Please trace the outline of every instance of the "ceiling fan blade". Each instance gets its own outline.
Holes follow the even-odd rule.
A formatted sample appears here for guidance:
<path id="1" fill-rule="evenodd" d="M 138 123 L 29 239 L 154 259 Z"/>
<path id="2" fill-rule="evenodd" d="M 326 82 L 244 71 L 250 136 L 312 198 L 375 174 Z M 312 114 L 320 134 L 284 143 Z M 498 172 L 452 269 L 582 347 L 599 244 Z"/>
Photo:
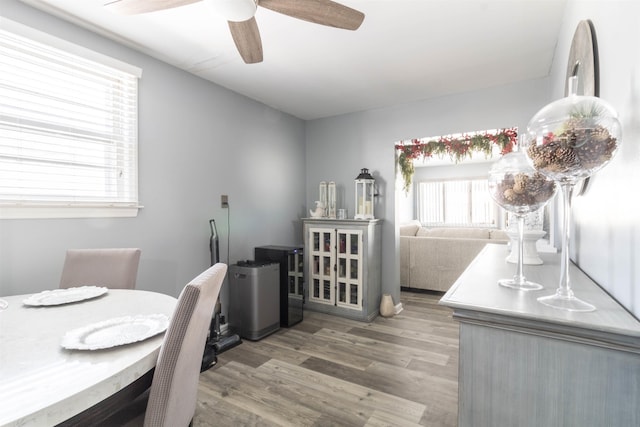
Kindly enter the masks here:
<path id="1" fill-rule="evenodd" d="M 202 0 L 107 0 L 103 6 L 117 13 L 128 15 L 138 14 L 151 12 L 183 6 L 197 2 Z"/>
<path id="2" fill-rule="evenodd" d="M 262 62 L 263 58 L 263 53 L 261 39 L 255 16 L 245 21 L 240 22 L 228 21 L 230 31 L 236 46 L 241 56 L 245 63 L 249 64 Z"/>
<path id="3" fill-rule="evenodd" d="M 299 19 L 319 24 L 343 29 L 354 30 L 359 28 L 364 19 L 364 13 L 330 0 L 259 0 L 258 5 L 277 12 Z"/>

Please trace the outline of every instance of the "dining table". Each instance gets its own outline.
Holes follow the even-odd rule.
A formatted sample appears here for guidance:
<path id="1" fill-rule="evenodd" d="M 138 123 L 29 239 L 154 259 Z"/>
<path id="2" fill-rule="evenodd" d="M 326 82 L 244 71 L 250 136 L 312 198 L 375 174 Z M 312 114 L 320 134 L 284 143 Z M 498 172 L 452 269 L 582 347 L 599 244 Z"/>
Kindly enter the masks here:
<path id="1" fill-rule="evenodd" d="M 176 305 L 176 298 L 165 294 L 142 290 L 104 288 L 100 295 L 88 293 L 86 297 L 70 302 L 59 298 L 66 291 L 56 290 L 26 295 L 3 296 L 7 308 L 0 309 L 0 426 L 31 426 L 88 425 L 94 414 L 107 414 L 120 404 L 114 397 L 126 393 L 140 393 L 150 386 L 152 375 L 163 339 L 165 329 Z"/>

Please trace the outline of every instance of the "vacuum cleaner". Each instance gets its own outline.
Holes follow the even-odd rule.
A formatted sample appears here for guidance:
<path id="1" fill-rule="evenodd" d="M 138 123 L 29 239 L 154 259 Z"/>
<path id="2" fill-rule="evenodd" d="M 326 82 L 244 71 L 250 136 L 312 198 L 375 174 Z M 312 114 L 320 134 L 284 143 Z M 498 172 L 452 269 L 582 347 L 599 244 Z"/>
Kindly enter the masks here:
<path id="1" fill-rule="evenodd" d="M 205 371 L 214 366 L 217 362 L 217 356 L 222 353 L 242 343 L 239 335 L 235 334 L 223 336 L 221 332 L 221 325 L 225 323 L 224 318 L 221 314 L 221 306 L 220 297 L 219 295 L 214 308 L 214 314 L 210 326 L 208 337 L 205 346 L 201 368 L 201 372 Z M 211 266 L 220 262 L 219 251 L 219 244 L 218 233 L 215 224 L 215 220 L 212 219 L 209 221 L 211 230 L 210 242 L 209 246 L 211 255 Z"/>

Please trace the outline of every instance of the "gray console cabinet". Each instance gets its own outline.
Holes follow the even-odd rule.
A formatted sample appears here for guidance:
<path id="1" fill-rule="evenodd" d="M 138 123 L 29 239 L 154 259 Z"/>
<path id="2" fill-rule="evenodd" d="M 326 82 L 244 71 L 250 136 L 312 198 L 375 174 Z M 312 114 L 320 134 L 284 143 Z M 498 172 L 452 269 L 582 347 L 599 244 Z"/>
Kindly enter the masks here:
<path id="1" fill-rule="evenodd" d="M 515 266 L 504 261 L 507 254 L 505 246 L 491 245 L 486 246 L 439 302 L 454 309 L 454 316 L 460 323 L 459 392 L 459 427 L 531 426 L 564 427 L 640 426 L 640 322 L 572 264 L 570 271 L 573 289 L 577 296 L 594 304 L 598 310 L 587 313 L 568 312 L 541 305 L 536 298 L 555 292 L 559 279 L 559 254 L 541 254 L 544 264 L 540 266 L 524 266 L 526 278 L 544 285 L 544 290 L 524 292 L 497 286 L 497 279 L 513 277 Z"/>

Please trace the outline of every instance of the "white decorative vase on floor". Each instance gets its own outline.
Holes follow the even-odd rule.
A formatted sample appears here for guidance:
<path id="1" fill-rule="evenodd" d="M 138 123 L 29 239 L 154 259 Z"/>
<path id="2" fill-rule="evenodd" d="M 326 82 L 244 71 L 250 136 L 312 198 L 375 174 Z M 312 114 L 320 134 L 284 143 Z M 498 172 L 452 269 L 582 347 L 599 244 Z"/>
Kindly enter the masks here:
<path id="1" fill-rule="evenodd" d="M 392 317 L 395 313 L 395 306 L 393 302 L 392 296 L 389 294 L 384 294 L 381 299 L 380 308 L 380 315 L 384 317 Z"/>

